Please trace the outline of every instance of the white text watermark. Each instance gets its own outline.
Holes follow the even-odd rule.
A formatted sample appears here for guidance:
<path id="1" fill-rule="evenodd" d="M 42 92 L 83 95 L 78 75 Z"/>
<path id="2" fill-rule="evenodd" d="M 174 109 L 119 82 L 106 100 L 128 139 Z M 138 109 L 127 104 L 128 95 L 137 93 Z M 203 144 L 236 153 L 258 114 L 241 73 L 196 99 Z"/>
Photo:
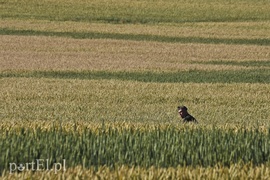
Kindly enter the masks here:
<path id="1" fill-rule="evenodd" d="M 56 175 L 58 172 L 62 172 L 66 171 L 66 160 L 64 159 L 63 158 L 62 162 L 53 163 L 53 165 L 50 165 L 49 163 L 49 159 L 36 159 L 31 162 L 23 163 L 9 163 L 9 171 L 11 174 L 15 172 L 33 171 L 53 171 Z"/>

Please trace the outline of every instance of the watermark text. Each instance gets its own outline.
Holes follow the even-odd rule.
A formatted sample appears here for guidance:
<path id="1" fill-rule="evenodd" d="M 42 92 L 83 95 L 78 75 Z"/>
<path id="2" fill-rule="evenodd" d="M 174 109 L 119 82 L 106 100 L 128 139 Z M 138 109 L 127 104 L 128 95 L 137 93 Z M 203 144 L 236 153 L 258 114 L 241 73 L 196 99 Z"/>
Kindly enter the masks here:
<path id="1" fill-rule="evenodd" d="M 66 160 L 64 159 L 63 158 L 62 162 L 53 163 L 53 165 L 50 165 L 49 163 L 49 159 L 36 159 L 31 162 L 23 163 L 9 163 L 9 171 L 11 174 L 15 172 L 32 171 L 52 171 L 56 174 L 59 172 L 65 172 L 66 170 Z"/>

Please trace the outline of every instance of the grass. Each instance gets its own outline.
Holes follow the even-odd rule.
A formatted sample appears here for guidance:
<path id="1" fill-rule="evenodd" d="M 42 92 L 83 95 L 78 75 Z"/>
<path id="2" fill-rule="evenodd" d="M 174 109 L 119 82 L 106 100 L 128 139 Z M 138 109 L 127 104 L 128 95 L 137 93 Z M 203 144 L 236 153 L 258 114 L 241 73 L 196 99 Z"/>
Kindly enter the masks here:
<path id="1" fill-rule="evenodd" d="M 196 63 L 204 64 L 221 65 L 230 65 L 237 66 L 254 67 L 270 67 L 270 61 L 260 61 L 256 60 L 258 61 L 237 61 L 239 62 L 235 61 L 213 61 L 201 62 L 197 61 L 199 62 L 193 62 Z"/>
<path id="2" fill-rule="evenodd" d="M 264 45 L 269 46 L 270 44 L 270 39 L 239 39 L 235 38 L 233 39 L 215 38 L 193 37 L 174 37 L 162 36 L 150 35 L 146 35 L 140 34 L 142 35 L 126 34 L 108 33 L 90 32 L 86 33 L 72 32 L 55 32 L 43 31 L 23 30 L 0 29 L 0 35 L 20 35 L 25 36 L 29 35 L 33 36 L 40 36 L 40 35 L 44 36 L 67 37 L 78 39 L 117 39 L 124 40 L 147 41 L 165 42 L 174 43 L 192 43 L 215 44 L 234 44 L 257 45 Z"/>
<path id="3" fill-rule="evenodd" d="M 270 38 L 268 34 L 270 27 L 269 21 L 263 21 L 255 22 L 257 21 L 247 22 L 209 22 L 187 23 L 167 23 L 143 24 L 113 24 L 98 22 L 97 23 L 93 22 L 88 23 L 84 22 L 64 21 L 65 22 L 42 20 L 29 20 L 7 19 L 0 19 L 2 29 L 21 30 L 45 31 L 52 32 L 74 32 L 85 33 L 90 32 L 94 33 L 99 32 L 99 33 L 124 34 L 131 34 L 138 35 L 142 34 L 147 35 L 166 36 L 171 37 L 199 37 L 210 38 L 208 37 L 216 38 L 233 39 L 231 38 L 246 39 L 265 39 Z"/>
<path id="4" fill-rule="evenodd" d="M 153 167 L 147 168 L 137 167 L 119 166 L 112 170 L 110 167 L 104 166 L 98 168 L 98 170 L 90 169 L 84 169 L 80 166 L 73 168 L 69 168 L 65 173 L 61 173 L 55 174 L 51 172 L 46 173 L 42 172 L 28 172 L 9 174 L 9 172 L 5 172 L 3 176 L 4 179 L 13 178 L 22 179 L 31 177 L 31 179 L 59 179 L 63 178 L 68 179 L 74 179 L 78 178 L 85 179 L 99 179 L 97 178 L 106 179 L 166 179 L 175 179 L 179 178 L 188 179 L 197 179 L 201 178 L 206 179 L 237 179 L 246 178 L 269 179 L 270 174 L 269 171 L 269 167 L 264 165 L 257 166 L 253 166 L 251 163 L 247 164 L 240 164 L 235 164 L 230 167 L 224 167 L 218 165 L 214 167 L 206 167 L 208 168 L 200 167 L 196 168 L 188 167 L 166 168 L 161 168 Z"/>
<path id="5" fill-rule="evenodd" d="M 250 0 L 248 1 L 239 0 L 231 2 L 222 0 L 218 1 L 207 0 L 199 1 L 191 1 L 187 2 L 183 0 L 179 1 L 173 0 L 166 1 L 162 0 L 150 1 L 140 1 L 128 2 L 125 0 L 111 1 L 105 0 L 101 1 L 97 0 L 89 2 L 84 0 L 76 1 L 77 2 L 60 0 L 38 2 L 33 0 L 23 1 L 8 1 L 2 0 L 0 18 L 25 19 L 44 19 L 52 21 L 81 21 L 85 22 L 98 21 L 113 23 L 145 23 L 168 22 L 214 22 L 237 21 L 254 21 L 269 20 L 269 1 L 265 0 L 256 1 L 256 2 Z"/>
<path id="6" fill-rule="evenodd" d="M 206 71 L 194 70 L 174 72 L 127 72 L 123 71 L 118 72 L 98 71 L 34 71 L 5 71 L 0 74 L 0 78 L 13 77 L 41 78 L 72 79 L 102 80 L 112 80 L 135 81 L 144 82 L 167 83 L 224 83 L 263 83 L 270 84 L 270 78 L 269 80 L 270 73 L 269 69 L 254 69 L 252 70 L 245 70 L 223 71 Z"/>
<path id="7" fill-rule="evenodd" d="M 191 166 L 212 167 L 218 164 L 229 167 L 232 164 L 236 164 L 240 162 L 246 164 L 251 162 L 256 166 L 270 161 L 269 142 L 269 132 L 265 134 L 257 130 L 253 131 L 240 130 L 236 132 L 232 130 L 223 131 L 223 130 L 214 128 L 210 130 L 199 128 L 194 129 L 186 127 L 185 129 L 180 130 L 174 127 L 158 128 L 151 130 L 142 131 L 129 128 L 121 130 L 114 129 L 109 127 L 105 132 L 105 128 L 92 131 L 85 128 L 82 132 L 74 131 L 65 132 L 61 128 L 42 131 L 39 129 L 26 129 L 22 128 L 17 132 L 2 129 L 4 135 L 0 136 L 1 142 L 1 146 L 0 150 L 2 155 L 1 160 L 0 172 L 8 168 L 9 162 L 31 162 L 31 159 L 38 159 L 50 157 L 49 164 L 51 165 L 55 162 L 59 162 L 63 159 L 66 159 L 67 168 L 74 167 L 81 165 L 86 168 L 105 166 L 112 167 L 126 165 L 147 168 L 152 166 L 164 168 L 183 166 Z"/>
<path id="8" fill-rule="evenodd" d="M 10 36 L 2 35 L 0 43 L 1 58 L 0 65 L 0 70 L 5 71 L 9 70 L 20 71 L 24 70 L 29 71 L 91 71 L 106 71 L 113 72 L 118 71 L 123 72 L 149 72 L 158 73 L 163 72 L 175 74 L 180 71 L 192 71 L 197 70 L 200 74 L 206 70 L 206 74 L 210 71 L 229 71 L 230 74 L 235 70 L 237 74 L 248 70 L 260 72 L 265 72 L 268 66 L 261 67 L 253 66 L 254 61 L 258 61 L 265 64 L 269 59 L 270 46 L 246 45 L 205 44 L 201 44 L 187 43 L 189 44 L 173 43 L 122 40 L 102 39 L 78 39 L 55 37 L 33 36 Z M 217 64 L 213 62 L 223 61 L 224 64 Z M 234 61 L 235 63 L 224 63 Z M 243 64 L 241 66 L 237 62 Z"/>
<path id="9" fill-rule="evenodd" d="M 112 80 L 93 80 L 42 78 L 25 78 L 16 77 L 12 78 L 4 78 L 0 79 L 1 85 L 1 91 L 0 96 L 3 100 L 0 105 L 2 110 L 1 119 L 7 121 L 22 121 L 26 120 L 30 121 L 43 120 L 50 121 L 54 120 L 61 121 L 70 121 L 77 120 L 89 122 L 135 122 L 166 123 L 179 124 L 180 120 L 177 113 L 176 108 L 179 104 L 185 104 L 190 108 L 190 112 L 197 118 L 200 124 L 217 125 L 225 126 L 226 124 L 239 125 L 250 127 L 263 125 L 267 127 L 270 126 L 268 120 L 270 115 L 268 111 L 269 107 L 269 84 L 263 84 L 255 83 L 251 84 L 241 83 L 233 84 L 223 83 L 161 83 L 132 81 Z"/>

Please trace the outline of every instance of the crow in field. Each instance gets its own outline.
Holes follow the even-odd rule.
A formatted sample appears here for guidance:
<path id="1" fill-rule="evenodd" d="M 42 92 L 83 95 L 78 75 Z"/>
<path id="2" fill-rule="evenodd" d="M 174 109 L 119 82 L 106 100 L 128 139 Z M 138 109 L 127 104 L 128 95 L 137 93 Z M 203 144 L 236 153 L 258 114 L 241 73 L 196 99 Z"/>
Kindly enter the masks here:
<path id="1" fill-rule="evenodd" d="M 178 112 L 183 121 L 183 123 L 191 122 L 198 123 L 198 122 L 193 116 L 189 114 L 187 110 L 188 110 L 186 106 L 179 106 L 178 107 L 177 106 Z"/>

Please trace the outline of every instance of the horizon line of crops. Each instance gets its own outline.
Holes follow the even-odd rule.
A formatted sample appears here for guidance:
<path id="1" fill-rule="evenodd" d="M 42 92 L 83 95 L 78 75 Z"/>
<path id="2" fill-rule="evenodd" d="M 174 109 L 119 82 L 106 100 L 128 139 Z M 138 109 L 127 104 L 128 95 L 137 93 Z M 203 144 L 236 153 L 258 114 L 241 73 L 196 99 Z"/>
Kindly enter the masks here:
<path id="1" fill-rule="evenodd" d="M 126 34 L 116 33 L 84 32 L 63 32 L 47 31 L 25 30 L 20 30 L 5 28 L 0 28 L 0 35 L 9 35 L 32 36 L 46 36 L 61 37 L 65 37 L 77 39 L 111 39 L 122 40 L 145 41 L 154 41 L 158 42 L 177 43 L 191 43 L 214 44 L 236 44 L 253 45 L 270 46 L 270 39 L 260 38 L 262 39 L 256 39 L 234 38 L 215 38 L 207 37 L 209 38 L 201 37 L 180 37 L 164 36 L 158 35 L 136 34 Z"/>
<path id="2" fill-rule="evenodd" d="M 68 168 L 80 165 L 85 168 L 107 166 L 112 168 L 123 165 L 132 166 L 139 166 L 147 168 L 152 166 L 165 168 L 183 166 L 198 166 L 205 167 L 218 165 L 227 166 L 238 163 L 252 163 L 256 165 L 268 163 L 270 159 L 270 128 L 267 134 L 263 133 L 258 130 L 252 131 L 243 130 L 236 132 L 232 130 L 224 131 L 218 129 L 206 130 L 202 128 L 194 129 L 189 128 L 180 130 L 172 127 L 147 131 L 143 131 L 131 129 L 116 130 L 109 127 L 106 131 L 102 128 L 95 131 L 84 129 L 80 132 L 73 131 L 67 132 L 60 129 L 52 129 L 43 131 L 39 128 L 35 129 L 25 128 L 21 128 L 19 132 L 1 129 L 0 138 L 0 150 L 1 154 L 0 161 L 0 174 L 5 170 L 9 170 L 9 163 L 26 163 L 38 159 L 49 159 L 49 164 L 51 165 L 56 162 L 61 162 L 65 158 L 67 167 Z"/>
<path id="3" fill-rule="evenodd" d="M 91 79 L 98 80 L 105 79 L 110 80 L 112 79 L 128 81 L 150 82 L 165 83 L 176 83 L 180 82 L 187 83 L 247 83 L 270 83 L 270 73 L 269 69 L 248 69 L 250 70 L 216 71 L 209 71 L 195 70 L 172 72 L 154 72 L 148 71 L 138 72 L 118 71 L 114 72 L 110 71 L 50 71 L 13 71 L 9 70 L 0 72 L 0 78 L 20 77 L 33 78 L 48 78 L 71 79 Z"/>

